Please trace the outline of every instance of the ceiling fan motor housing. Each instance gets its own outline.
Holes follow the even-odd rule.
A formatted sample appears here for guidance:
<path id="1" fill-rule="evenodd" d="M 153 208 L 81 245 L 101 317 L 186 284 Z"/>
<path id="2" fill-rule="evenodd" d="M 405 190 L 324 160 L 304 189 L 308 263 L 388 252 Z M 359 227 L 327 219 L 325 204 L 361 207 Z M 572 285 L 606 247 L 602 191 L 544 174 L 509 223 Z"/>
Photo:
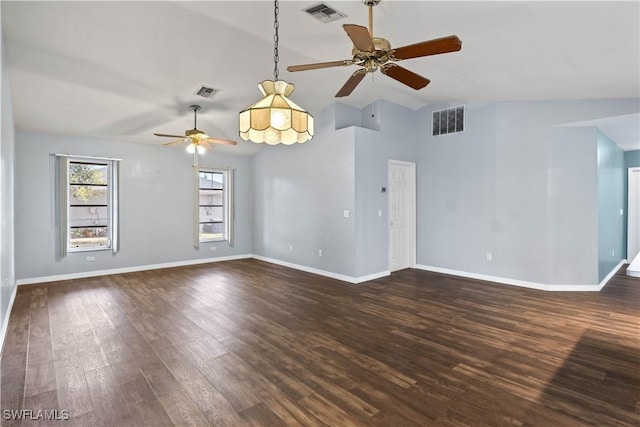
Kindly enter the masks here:
<path id="1" fill-rule="evenodd" d="M 362 80 L 367 73 L 372 73 L 378 70 L 383 74 L 415 90 L 421 89 L 429 84 L 430 80 L 407 69 L 397 65 L 397 61 L 459 51 L 462 44 L 459 38 L 454 35 L 420 42 L 392 49 L 391 45 L 387 39 L 373 36 L 373 6 L 379 5 L 380 0 L 361 0 L 369 8 L 369 27 L 352 24 L 344 24 L 343 28 L 352 42 L 353 46 L 351 60 L 325 62 L 312 64 L 306 64 L 286 67 L 288 71 L 303 71 L 324 68 L 354 65 L 361 67 L 353 73 L 335 96 L 340 97 L 348 96 Z"/>
<path id="2" fill-rule="evenodd" d="M 375 37 L 372 39 L 375 51 L 369 52 L 360 50 L 354 46 L 352 50 L 353 60 L 354 62 L 358 63 L 368 72 L 374 72 L 381 66 L 390 60 L 389 53 L 391 50 L 391 45 L 389 41 L 383 38 Z"/>

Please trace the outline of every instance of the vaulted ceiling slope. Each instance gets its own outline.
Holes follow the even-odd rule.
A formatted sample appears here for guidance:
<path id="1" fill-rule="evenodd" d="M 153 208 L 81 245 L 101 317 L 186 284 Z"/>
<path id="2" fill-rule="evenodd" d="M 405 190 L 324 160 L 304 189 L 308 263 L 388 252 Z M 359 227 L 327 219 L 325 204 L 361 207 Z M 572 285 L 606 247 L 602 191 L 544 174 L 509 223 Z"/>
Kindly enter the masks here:
<path id="1" fill-rule="evenodd" d="M 194 93 L 203 83 L 222 90 L 212 101 L 202 100 L 201 127 L 217 137 L 237 140 L 237 113 L 260 97 L 256 83 L 273 77 L 273 3 L 269 1 L 124 2 L 23 2 L 1 1 L 2 25 L 12 84 L 17 129 L 63 134 L 83 135 L 141 143 L 162 144 L 151 132 L 171 133 L 190 127 L 189 105 L 198 100 Z M 384 0 L 374 9 L 374 31 L 397 47 L 456 33 L 464 44 L 461 52 L 405 61 L 402 65 L 429 78 L 432 84 L 417 92 L 381 75 L 369 76 L 344 102 L 359 108 L 381 98 L 414 109 L 433 102 L 471 102 L 517 100 L 639 97 L 640 32 L 639 2 L 573 2 L 394 1 Z M 286 65 L 350 58 L 351 43 L 341 27 L 345 22 L 367 26 L 367 10 L 360 0 L 326 2 L 349 16 L 326 24 L 301 11 L 318 1 L 280 1 L 280 77 L 297 85 L 291 99 L 314 114 L 334 101 L 334 95 L 354 68 L 336 68 L 294 73 L 286 72 Z M 246 154 L 256 151 L 256 145 L 243 141 L 231 151 Z"/>

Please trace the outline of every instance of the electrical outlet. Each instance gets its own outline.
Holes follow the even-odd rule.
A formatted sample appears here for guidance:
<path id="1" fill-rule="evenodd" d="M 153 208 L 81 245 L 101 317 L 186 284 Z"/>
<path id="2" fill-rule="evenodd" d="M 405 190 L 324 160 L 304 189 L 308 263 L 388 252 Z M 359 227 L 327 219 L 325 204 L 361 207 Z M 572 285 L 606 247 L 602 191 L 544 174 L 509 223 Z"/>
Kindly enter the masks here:
<path id="1" fill-rule="evenodd" d="M 615 249 L 612 249 L 612 256 L 615 256 Z"/>
<path id="2" fill-rule="evenodd" d="M 323 251 L 322 249 L 318 249 L 318 256 L 321 257 L 323 256 Z"/>
<path id="3" fill-rule="evenodd" d="M 624 210 L 622 209 L 620 209 L 620 215 L 623 216 L 624 214 Z"/>
<path id="4" fill-rule="evenodd" d="M 492 253 L 487 253 L 486 256 L 486 260 L 488 261 L 492 261 Z"/>
<path id="5" fill-rule="evenodd" d="M 217 247 L 215 246 L 211 246 L 210 249 L 212 251 L 216 251 L 217 249 Z"/>
<path id="6" fill-rule="evenodd" d="M 292 244 L 289 245 L 289 250 L 292 251 L 294 250 L 294 245 Z"/>
<path id="7" fill-rule="evenodd" d="M 380 208 L 378 211 L 378 217 L 382 217 L 382 211 Z"/>
<path id="8" fill-rule="evenodd" d="M 350 212 L 349 210 L 345 210 L 343 211 L 343 215 L 345 218 L 349 218 L 350 216 Z"/>
<path id="9" fill-rule="evenodd" d="M 95 261 L 95 257 L 93 256 L 87 256 L 86 259 L 87 262 L 91 262 Z"/>

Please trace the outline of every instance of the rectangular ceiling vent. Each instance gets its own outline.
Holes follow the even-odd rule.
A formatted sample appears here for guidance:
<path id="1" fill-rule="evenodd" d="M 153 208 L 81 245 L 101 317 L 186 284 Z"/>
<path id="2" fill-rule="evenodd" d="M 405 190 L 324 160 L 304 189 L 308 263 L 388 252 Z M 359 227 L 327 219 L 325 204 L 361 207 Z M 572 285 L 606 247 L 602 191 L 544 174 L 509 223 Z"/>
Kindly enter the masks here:
<path id="1" fill-rule="evenodd" d="M 435 111 L 432 112 L 432 136 L 437 136 L 463 132 L 465 128 L 465 106 L 463 105 Z"/>
<path id="2" fill-rule="evenodd" d="M 324 23 L 326 23 L 341 19 L 347 16 L 346 14 L 341 12 L 330 6 L 325 3 L 319 3 L 302 10 Z"/>
<path id="3" fill-rule="evenodd" d="M 211 100 L 222 90 L 202 85 L 195 93 L 195 95 Z"/>

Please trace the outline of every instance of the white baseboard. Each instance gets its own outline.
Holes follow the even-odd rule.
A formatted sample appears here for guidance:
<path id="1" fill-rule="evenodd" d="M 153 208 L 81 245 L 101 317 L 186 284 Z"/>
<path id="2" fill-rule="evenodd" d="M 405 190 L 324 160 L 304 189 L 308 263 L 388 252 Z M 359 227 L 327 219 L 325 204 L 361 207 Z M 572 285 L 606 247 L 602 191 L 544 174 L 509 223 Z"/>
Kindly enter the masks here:
<path id="1" fill-rule="evenodd" d="M 597 290 L 600 291 L 609 281 L 623 265 L 627 263 L 627 259 L 623 259 L 617 264 L 599 284 Z"/>
<path id="2" fill-rule="evenodd" d="M 0 358 L 3 352 L 6 335 L 7 330 L 10 316 L 14 302 L 16 297 L 17 289 L 17 284 L 13 290 L 4 318 L 2 321 L 2 328 L 0 334 Z"/>
<path id="3" fill-rule="evenodd" d="M 131 267 L 73 273 L 67 274 L 21 279 L 16 281 L 16 285 L 23 285 L 101 276 L 159 269 L 251 258 L 278 265 L 327 277 L 353 284 L 357 284 L 373 280 L 390 275 L 390 271 L 387 270 L 360 277 L 349 276 L 289 262 L 253 254 L 239 255 L 191 260 Z M 547 291 L 600 291 L 627 260 L 623 260 L 597 285 L 553 285 L 500 277 L 419 264 L 414 265 L 416 269 L 469 278 L 528 288 Z M 15 298 L 15 288 L 10 305 Z M 5 330 L 3 329 L 2 333 L 3 343 Z"/>
<path id="4" fill-rule="evenodd" d="M 250 254 L 244 255 L 239 255 L 181 261 L 157 264 L 138 266 L 120 268 L 104 270 L 90 271 L 66 274 L 22 279 L 17 280 L 17 285 L 24 285 L 49 282 L 75 279 L 109 275 L 126 273 L 158 269 L 177 267 L 225 261 L 252 258 Z"/>
<path id="5" fill-rule="evenodd" d="M 274 264 L 279 265 L 298 270 L 331 278 L 342 281 L 354 284 L 357 284 L 383 277 L 390 276 L 390 271 L 384 271 L 364 276 L 356 277 L 349 276 L 305 266 L 258 255 L 251 256 L 255 259 Z"/>
<path id="6" fill-rule="evenodd" d="M 554 285 L 493 276 L 443 268 L 425 265 L 417 264 L 415 268 L 423 270 L 446 274 L 463 277 L 509 285 L 547 291 L 557 291 L 572 292 L 576 291 L 583 292 L 599 292 L 611 278 L 627 260 L 622 260 L 599 285 Z"/>
<path id="7" fill-rule="evenodd" d="M 22 279 L 17 280 L 17 285 L 25 285 L 92 277 L 159 269 L 201 264 L 208 263 L 252 258 L 271 263 L 299 270 L 332 278 L 350 283 L 356 284 L 372 280 L 390 275 L 390 271 L 384 271 L 365 276 L 356 277 L 348 276 L 288 262 L 252 254 L 240 255 L 192 260 L 174 262 L 130 267 L 82 272 Z"/>
<path id="8" fill-rule="evenodd" d="M 640 253 L 638 253 L 632 261 L 631 261 L 629 266 L 626 270 L 626 274 L 629 276 L 636 277 L 640 277 Z"/>

